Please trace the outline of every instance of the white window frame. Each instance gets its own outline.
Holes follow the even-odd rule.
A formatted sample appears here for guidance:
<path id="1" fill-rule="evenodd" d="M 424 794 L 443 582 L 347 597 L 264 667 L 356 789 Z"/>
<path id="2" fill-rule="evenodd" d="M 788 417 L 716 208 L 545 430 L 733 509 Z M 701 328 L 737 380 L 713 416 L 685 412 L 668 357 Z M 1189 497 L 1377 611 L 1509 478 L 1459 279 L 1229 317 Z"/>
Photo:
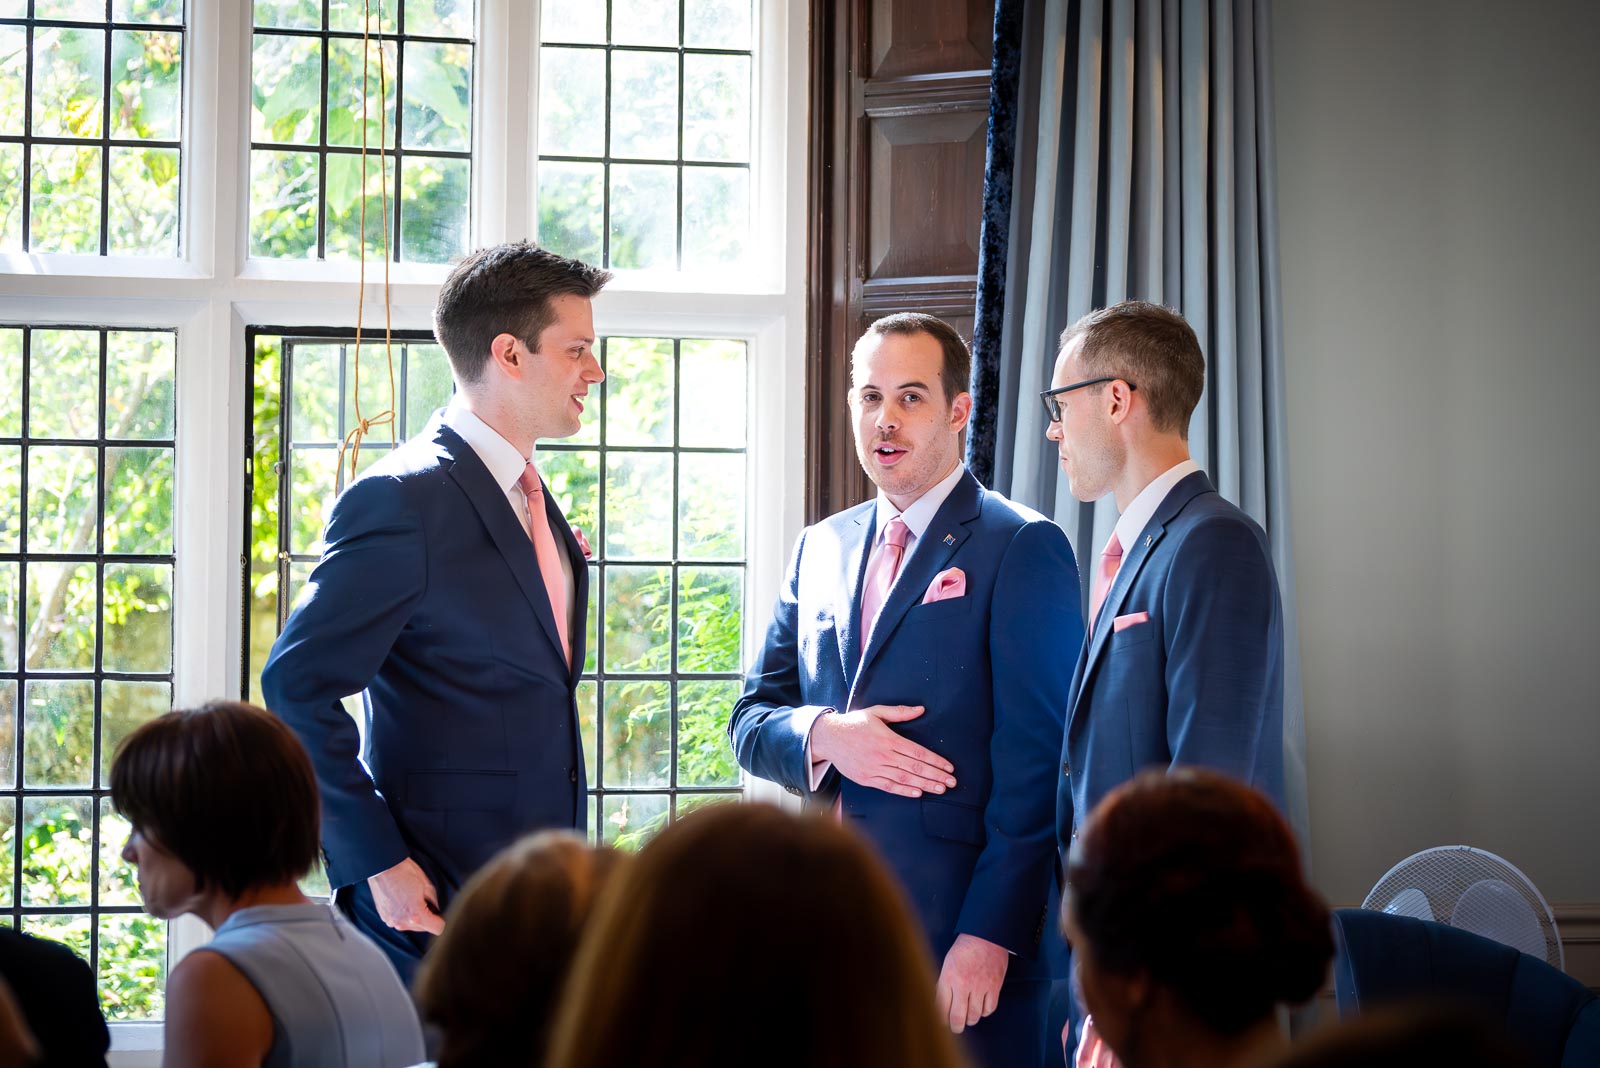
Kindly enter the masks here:
<path id="1" fill-rule="evenodd" d="M 246 329 L 253 326 L 355 327 L 358 290 L 356 264 L 264 261 L 248 259 L 250 4 L 244 0 L 188 0 L 185 52 L 184 165 L 180 255 L 172 260 L 28 253 L 0 255 L 0 325 L 75 324 L 99 327 L 165 327 L 177 330 L 176 531 L 174 700 L 181 706 L 239 692 L 244 473 Z M 603 334 L 736 337 L 749 343 L 750 388 L 745 658 L 762 637 L 790 547 L 802 527 L 806 125 L 808 10 L 803 0 L 755 0 L 758 132 L 753 163 L 753 247 L 781 249 L 763 269 L 747 272 L 738 291 L 706 291 L 689 280 L 620 273 L 596 301 L 596 323 Z M 471 248 L 533 235 L 537 195 L 538 0 L 478 0 Z M 396 263 L 391 266 L 393 327 L 430 330 L 433 302 L 447 266 Z M 111 1025 L 114 1068 L 160 1064 L 161 1023 L 118 1023 Z M 169 929 L 169 968 L 210 936 L 202 923 L 186 916 Z M 383 327 L 382 264 L 368 263 L 364 331 L 381 340 Z M 751 793 L 771 797 L 768 785 L 752 780 Z"/>

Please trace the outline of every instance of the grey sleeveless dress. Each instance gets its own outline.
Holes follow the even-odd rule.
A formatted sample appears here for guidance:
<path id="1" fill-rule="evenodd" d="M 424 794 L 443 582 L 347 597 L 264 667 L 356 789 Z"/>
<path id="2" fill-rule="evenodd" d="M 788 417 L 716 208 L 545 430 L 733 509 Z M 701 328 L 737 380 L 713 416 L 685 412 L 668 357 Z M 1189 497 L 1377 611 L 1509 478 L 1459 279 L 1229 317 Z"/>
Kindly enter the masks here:
<path id="1" fill-rule="evenodd" d="M 257 905 L 230 915 L 204 948 L 221 954 L 247 977 L 266 1003 L 274 1022 L 274 1040 L 265 1068 L 402 1068 L 425 1060 L 421 1029 L 412 999 L 382 952 L 328 905 Z"/>

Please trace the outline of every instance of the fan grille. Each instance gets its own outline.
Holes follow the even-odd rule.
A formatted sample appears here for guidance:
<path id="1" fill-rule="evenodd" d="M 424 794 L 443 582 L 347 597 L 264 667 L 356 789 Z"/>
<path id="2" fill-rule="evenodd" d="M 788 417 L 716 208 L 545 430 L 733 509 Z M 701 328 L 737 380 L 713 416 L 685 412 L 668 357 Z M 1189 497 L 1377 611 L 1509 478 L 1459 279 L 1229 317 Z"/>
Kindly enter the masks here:
<path id="1" fill-rule="evenodd" d="M 1538 924 L 1542 953 L 1536 945 L 1516 945 L 1518 949 L 1535 954 L 1559 969 L 1564 966 L 1564 955 L 1555 921 L 1548 905 L 1521 870 L 1495 854 L 1468 846 L 1445 846 L 1425 850 L 1402 861 L 1381 878 L 1364 900 L 1362 908 L 1415 915 L 1410 905 L 1419 891 L 1426 898 L 1433 920 L 1485 934 L 1490 918 L 1471 901 L 1459 902 L 1468 889 L 1487 880 L 1497 880 L 1525 900 Z"/>

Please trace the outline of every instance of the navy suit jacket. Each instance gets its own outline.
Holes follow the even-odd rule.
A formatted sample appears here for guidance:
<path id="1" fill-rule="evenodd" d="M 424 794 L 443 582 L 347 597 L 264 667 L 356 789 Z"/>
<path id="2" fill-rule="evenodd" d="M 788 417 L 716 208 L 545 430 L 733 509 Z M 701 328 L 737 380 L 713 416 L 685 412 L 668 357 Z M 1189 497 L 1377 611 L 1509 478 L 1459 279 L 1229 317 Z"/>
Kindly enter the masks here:
<path id="1" fill-rule="evenodd" d="M 1105 794 L 1147 766 L 1201 765 L 1220 770 L 1260 789 L 1283 808 L 1283 629 L 1280 596 L 1266 535 L 1251 518 L 1220 496 L 1202 471 L 1180 480 L 1163 500 L 1140 536 L 1127 548 L 1074 674 L 1057 799 L 1058 844 L 1065 854 L 1080 825 Z M 1144 612 L 1149 620 L 1115 631 L 1115 618 Z"/>
<path id="2" fill-rule="evenodd" d="M 1054 912 L 1053 784 L 1070 679 L 1071 652 L 1082 644 L 1078 573 L 1067 537 L 1051 521 L 983 488 L 969 472 L 960 479 L 908 556 L 864 648 L 860 614 L 863 574 L 875 535 L 876 504 L 872 501 L 824 520 L 802 533 L 768 633 L 731 718 L 730 733 L 741 766 L 794 792 L 811 794 L 805 739 L 822 709 L 856 709 L 881 704 L 924 705 L 924 715 L 893 728 L 951 761 L 958 786 L 943 795 L 904 798 L 854 783 L 831 769 L 810 800 L 826 808 L 838 796 L 846 820 L 871 839 L 906 888 L 926 929 L 937 962 L 961 932 L 984 938 L 1016 953 L 1007 978 L 1063 976 L 1066 962 L 1057 938 L 1040 939 Z M 920 604 L 935 575 L 954 566 L 965 572 L 966 596 Z"/>
<path id="3" fill-rule="evenodd" d="M 505 494 L 470 446 L 436 416 L 427 428 L 346 488 L 331 511 L 323 557 L 312 573 L 306 596 L 287 622 L 262 673 L 267 705 L 294 729 L 310 752 L 321 791 L 323 845 L 330 883 L 336 888 L 357 883 L 410 857 L 420 864 L 444 899 L 492 855 L 525 832 L 541 828 L 586 828 L 586 785 L 574 692 L 584 658 L 584 627 L 572 628 L 573 664 L 567 665 L 530 538 Z M 576 620 L 586 619 L 588 577 L 583 555 L 549 493 L 544 494 L 551 529 L 572 560 Z M 367 716 L 365 750 L 340 698 L 364 691 Z"/>

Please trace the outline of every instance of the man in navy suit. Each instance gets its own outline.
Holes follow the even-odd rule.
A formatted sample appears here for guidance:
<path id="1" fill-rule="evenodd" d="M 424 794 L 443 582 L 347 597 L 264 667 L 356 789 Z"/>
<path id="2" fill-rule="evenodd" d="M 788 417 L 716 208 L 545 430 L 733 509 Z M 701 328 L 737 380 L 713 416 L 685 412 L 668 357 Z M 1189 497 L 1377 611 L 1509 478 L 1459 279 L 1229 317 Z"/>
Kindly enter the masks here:
<path id="1" fill-rule="evenodd" d="M 937 996 L 953 1031 L 969 1031 L 973 1050 L 987 1066 L 1039 1065 L 1045 1061 L 1045 1011 L 1051 979 L 1065 974 L 1065 956 L 1055 937 L 1041 937 L 1054 912 L 1053 783 L 1070 678 L 1068 655 L 1082 640 L 1076 564 L 1064 533 L 1043 517 L 983 488 L 960 463 L 960 438 L 970 414 L 968 349 L 950 326 L 931 316 L 904 313 L 875 322 L 854 350 L 850 403 L 859 460 L 880 491 L 877 499 L 829 517 L 802 533 L 767 636 L 731 718 L 730 732 L 741 766 L 838 815 L 873 841 L 907 890 L 940 964 Z"/>
<path id="2" fill-rule="evenodd" d="M 1051 388 L 1042 394 L 1051 419 L 1048 429 L 1075 498 L 1088 503 L 1114 493 L 1120 518 L 1091 575 L 1089 633 L 1073 675 L 1057 790 L 1057 837 L 1064 858 L 1079 828 L 1102 796 L 1147 766 L 1208 765 L 1259 788 L 1282 807 L 1283 633 L 1279 592 L 1266 535 L 1250 517 L 1220 496 L 1189 454 L 1186 432 L 1204 387 L 1204 359 L 1193 329 L 1175 312 L 1146 302 L 1126 302 L 1088 314 L 1063 333 Z"/>
<path id="3" fill-rule="evenodd" d="M 262 672 L 265 702 L 297 732 L 312 756 L 322 793 L 322 838 L 328 876 L 340 907 L 384 948 L 408 982 L 453 893 L 489 856 L 529 830 L 586 828 L 586 781 L 574 694 L 583 663 L 588 584 L 584 553 L 532 463 L 537 440 L 576 434 L 589 388 L 604 378 L 595 355 L 591 301 L 610 277 L 608 273 L 519 242 L 478 251 L 455 266 L 438 295 L 434 330 L 450 361 L 456 394 L 423 431 L 356 480 L 339 498 L 327 523 L 326 550 Z M 365 692 L 365 745 L 340 699 Z"/>
<path id="4" fill-rule="evenodd" d="M 1088 640 L 1079 656 L 1072 684 L 1058 787 L 1058 837 L 1063 854 L 1099 798 L 1146 766 L 1209 765 L 1256 787 L 1284 806 L 1282 753 L 1283 635 L 1279 590 L 1265 533 L 1250 517 L 1220 496 L 1188 453 L 1187 428 L 1204 386 L 1204 359 L 1194 331 L 1176 312 L 1146 302 L 1126 302 L 1087 315 L 1064 332 L 1051 389 L 1042 394 L 1052 419 L 1046 435 L 1055 442 L 1074 497 L 1086 503 L 1114 493 L 1120 517 L 1092 575 Z"/>

